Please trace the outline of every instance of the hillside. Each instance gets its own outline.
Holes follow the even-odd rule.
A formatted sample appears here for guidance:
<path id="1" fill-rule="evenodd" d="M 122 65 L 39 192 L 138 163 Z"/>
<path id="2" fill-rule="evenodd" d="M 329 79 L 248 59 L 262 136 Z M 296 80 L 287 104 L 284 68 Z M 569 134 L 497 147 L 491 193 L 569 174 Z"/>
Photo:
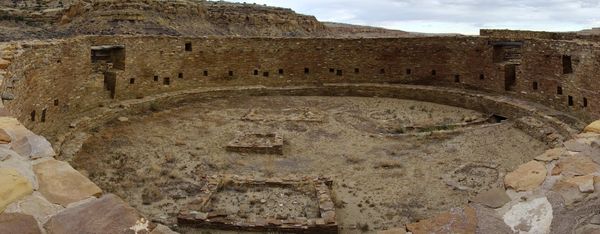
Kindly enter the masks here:
<path id="1" fill-rule="evenodd" d="M 32 1 L 28 0 L 24 1 L 0 0 L 0 40 L 4 41 L 9 40 L 29 38 L 48 38 L 87 34 L 101 35 L 134 34 L 189 36 L 223 35 L 257 37 L 304 37 L 327 36 L 329 33 L 325 26 L 314 17 L 298 14 L 290 9 L 248 4 L 186 0 L 169 1 L 151 0 L 98 0 Z"/>

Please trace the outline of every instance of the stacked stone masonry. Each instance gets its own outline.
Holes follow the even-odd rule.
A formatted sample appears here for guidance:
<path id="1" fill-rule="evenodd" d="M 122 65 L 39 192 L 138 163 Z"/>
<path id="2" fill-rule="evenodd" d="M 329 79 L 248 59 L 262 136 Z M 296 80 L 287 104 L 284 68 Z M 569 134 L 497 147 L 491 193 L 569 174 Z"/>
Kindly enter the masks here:
<path id="1" fill-rule="evenodd" d="M 579 127 L 579 120 L 590 122 L 600 117 L 599 46 L 593 41 L 522 38 L 456 37 L 373 39 L 194 38 L 123 36 L 88 36 L 52 41 L 23 41 L 0 44 L 0 70 L 3 106 L 0 112 L 0 182 L 0 233 L 14 233 L 27 226 L 31 233 L 94 233 L 100 230 L 110 233 L 166 232 L 167 228 L 151 223 L 118 197 L 103 193 L 98 187 L 66 163 L 52 159 L 69 129 L 76 128 L 87 120 L 103 118 L 117 109 L 134 109 L 156 99 L 210 93 L 218 96 L 233 91 L 284 93 L 301 90 L 305 93 L 329 93 L 328 89 L 342 89 L 336 95 L 386 94 L 391 97 L 412 97 L 407 92 L 424 92 L 421 100 L 470 106 L 476 110 L 476 98 L 483 103 L 502 103 L 503 107 L 515 112 L 532 112 L 555 124 Z M 597 196 L 600 171 L 600 132 L 596 121 L 579 134 L 567 130 L 560 134 L 570 139 L 504 177 L 505 190 L 484 193 L 469 205 L 397 229 L 398 234 L 407 230 L 416 233 L 447 232 L 462 233 L 487 233 L 491 230 L 500 232 L 567 233 L 577 226 L 576 220 L 564 218 L 586 212 L 586 207 L 599 207 L 593 199 Z M 573 211 L 565 208 L 587 203 Z M 552 222 L 559 216 L 563 218 L 561 222 Z M 49 141 L 35 133 L 47 136 Z"/>

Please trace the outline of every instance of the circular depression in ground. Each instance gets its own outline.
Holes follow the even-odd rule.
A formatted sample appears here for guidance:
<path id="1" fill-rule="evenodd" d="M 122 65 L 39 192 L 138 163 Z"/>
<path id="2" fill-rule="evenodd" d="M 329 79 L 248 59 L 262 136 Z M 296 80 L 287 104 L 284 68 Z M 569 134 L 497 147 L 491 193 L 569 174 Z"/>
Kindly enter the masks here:
<path id="1" fill-rule="evenodd" d="M 545 145 L 513 127 L 510 121 L 495 123 L 488 114 L 460 108 L 431 103 L 388 98 L 347 97 L 272 96 L 243 96 L 190 101 L 171 106 L 151 105 L 152 110 L 139 115 L 127 116 L 127 121 L 114 120 L 90 131 L 82 149 L 73 160 L 74 165 L 107 192 L 115 193 L 153 220 L 172 225 L 179 210 L 201 189 L 206 178 L 215 175 L 229 174 L 265 178 L 313 177 L 324 176 L 332 179 L 338 222 L 342 230 L 360 229 L 378 230 L 413 222 L 465 204 L 472 195 L 481 190 L 502 186 L 499 180 L 504 172 L 510 171 L 546 150 Z M 242 133 L 276 133 L 284 138 L 283 155 L 228 152 L 225 146 Z M 273 203 L 289 207 L 290 215 L 302 213 L 301 206 L 311 206 L 309 202 L 291 195 Z M 262 196 L 260 190 L 254 195 Z M 271 199 L 266 195 L 261 200 Z"/>

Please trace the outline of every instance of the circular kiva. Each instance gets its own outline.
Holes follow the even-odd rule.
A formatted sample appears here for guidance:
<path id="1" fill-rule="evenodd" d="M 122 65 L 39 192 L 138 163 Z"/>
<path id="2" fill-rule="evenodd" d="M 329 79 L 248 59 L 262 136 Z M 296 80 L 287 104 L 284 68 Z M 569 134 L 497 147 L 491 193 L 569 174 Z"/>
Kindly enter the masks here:
<path id="1" fill-rule="evenodd" d="M 19 230 L 53 233 L 162 233 L 224 230 L 268 232 L 345 233 L 356 231 L 391 233 L 567 233 L 599 230 L 600 217 L 596 214 L 600 145 L 600 100 L 597 41 L 587 39 L 534 37 L 517 34 L 509 37 L 490 32 L 488 36 L 336 39 L 332 38 L 262 38 L 146 36 L 77 36 L 60 39 L 0 42 L 0 71 L 3 103 L 0 120 L 0 232 Z"/>

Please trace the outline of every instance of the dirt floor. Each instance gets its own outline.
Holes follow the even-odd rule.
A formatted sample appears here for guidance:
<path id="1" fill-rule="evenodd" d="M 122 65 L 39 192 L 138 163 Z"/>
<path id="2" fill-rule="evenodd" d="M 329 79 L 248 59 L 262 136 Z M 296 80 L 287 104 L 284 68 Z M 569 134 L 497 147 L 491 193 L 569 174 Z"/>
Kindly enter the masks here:
<path id="1" fill-rule="evenodd" d="M 115 120 L 89 133 L 89 137 L 72 163 L 106 191 L 120 196 L 153 220 L 173 225 L 175 215 L 203 185 L 203 178 L 218 174 L 229 174 L 260 177 L 326 176 L 333 179 L 338 222 L 342 233 L 379 230 L 413 222 L 465 204 L 477 191 L 501 185 L 500 176 L 544 151 L 546 146 L 517 129 L 508 121 L 497 123 L 482 122 L 488 115 L 470 110 L 424 102 L 381 98 L 333 97 L 276 97 L 240 97 L 183 103 L 175 107 L 152 106 L 153 111 L 143 115 L 127 116 L 127 121 Z M 284 137 L 283 155 L 275 155 L 227 152 L 225 146 L 241 132 L 262 133 L 275 132 Z M 178 231 L 195 232 L 174 227 Z"/>

